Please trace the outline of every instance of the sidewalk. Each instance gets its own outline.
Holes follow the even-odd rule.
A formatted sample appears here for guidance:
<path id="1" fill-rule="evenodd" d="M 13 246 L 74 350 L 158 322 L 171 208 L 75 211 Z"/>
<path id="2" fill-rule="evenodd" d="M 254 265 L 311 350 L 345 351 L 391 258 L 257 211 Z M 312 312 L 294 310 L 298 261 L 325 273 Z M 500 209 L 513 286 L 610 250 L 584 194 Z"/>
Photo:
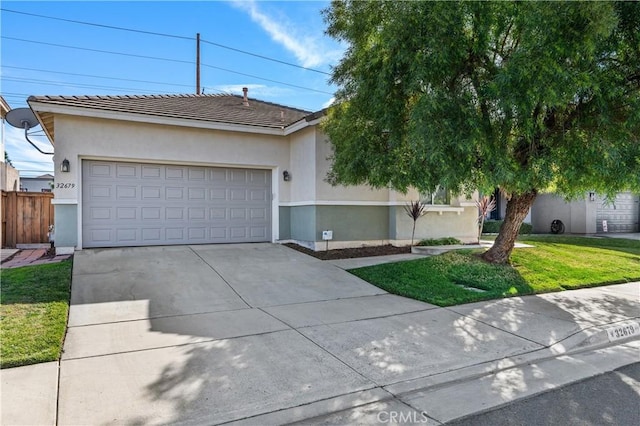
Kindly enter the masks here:
<path id="1" fill-rule="evenodd" d="M 640 353 L 640 282 L 490 301 L 444 308 L 430 307 L 407 313 L 352 320 L 363 313 L 353 308 L 336 316 L 338 301 L 332 306 L 310 306 L 298 316 L 290 314 L 294 329 L 345 365 L 370 385 L 359 385 L 351 391 L 297 406 L 283 404 L 251 416 L 237 416 L 230 424 L 265 425 L 290 423 L 313 424 L 388 424 L 391 415 L 409 417 L 417 423 L 426 415 L 430 424 L 439 424 L 505 404 L 511 401 L 636 362 Z M 245 395 L 259 389 L 287 394 L 302 393 L 305 389 L 293 389 L 285 382 L 262 382 L 265 372 L 250 370 L 259 364 L 251 353 L 224 352 L 242 348 L 241 342 L 250 341 L 251 335 L 182 346 L 185 351 L 201 351 L 208 347 L 219 348 L 215 359 L 200 358 L 188 367 L 194 382 L 163 383 L 173 398 L 169 405 L 156 405 L 160 410 L 185 401 L 203 380 L 225 383 L 225 408 L 232 411 L 247 406 Z M 69 373 L 82 359 L 63 359 L 61 378 L 58 362 L 1 370 L 2 398 L 2 424 L 57 424 L 56 403 L 74 407 L 91 423 L 92 412 L 85 410 L 56 387 L 70 380 Z M 113 408 L 126 401 L 127 410 L 139 411 L 139 423 L 155 423 L 147 402 L 130 387 L 127 396 L 112 394 L 110 389 L 102 388 L 102 406 Z M 207 393 L 209 413 L 200 413 L 203 424 L 227 423 L 216 416 L 222 403 Z M 94 357 L 92 370 L 82 371 L 87 390 L 99 385 L 95 380 L 104 367 L 103 357 Z M 268 356 L 270 347 L 264 352 L 256 345 L 268 343 L 276 335 L 294 331 L 262 333 L 247 346 L 259 357 Z M 214 375 L 229 360 L 242 359 L 239 377 Z M 616 341 L 614 327 L 625 326 L 637 334 Z M 154 351 L 138 351 L 136 357 L 149 357 L 149 363 L 154 364 Z M 148 388 L 140 371 L 133 382 Z M 306 360 L 309 369 L 319 368 L 313 363 L 320 362 L 312 357 Z M 127 358 L 124 353 L 116 367 L 124 369 Z M 100 377 L 99 382 L 111 383 L 112 377 Z M 174 357 L 175 369 L 182 361 Z M 172 372 L 158 370 L 162 377 Z M 247 371 L 252 380 L 244 382 Z M 215 362 L 213 367 L 202 363 Z"/>
<path id="2" fill-rule="evenodd" d="M 47 249 L 2 249 L 2 259 L 1 268 L 4 269 L 21 267 L 26 266 L 30 266 L 49 263 L 56 263 L 67 259 L 72 255 L 57 255 L 53 257 L 42 257 L 47 253 Z"/>

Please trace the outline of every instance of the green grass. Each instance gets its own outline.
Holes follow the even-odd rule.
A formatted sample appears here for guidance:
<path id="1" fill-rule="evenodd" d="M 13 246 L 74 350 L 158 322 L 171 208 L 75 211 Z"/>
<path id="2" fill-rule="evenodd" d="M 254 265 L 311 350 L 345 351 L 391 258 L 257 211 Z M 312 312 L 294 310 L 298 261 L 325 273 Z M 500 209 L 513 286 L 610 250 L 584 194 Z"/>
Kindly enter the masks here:
<path id="1" fill-rule="evenodd" d="M 69 306 L 71 271 L 72 261 L 63 262 L 2 270 L 0 294 L 0 369 L 57 360 L 60 355 L 65 332 Z"/>
<path id="2" fill-rule="evenodd" d="M 640 242 L 620 239 L 600 239 L 580 237 L 546 236 L 522 236 L 520 241 L 536 247 L 515 249 L 511 257 L 512 265 L 491 265 L 479 259 L 480 250 L 462 250 L 412 261 L 379 265 L 351 270 L 350 272 L 391 293 L 420 300 L 441 306 L 447 306 L 496 298 L 564 290 L 640 280 Z M 468 288 L 486 290 L 482 293 Z"/>
<path id="3" fill-rule="evenodd" d="M 522 242 L 536 247 L 513 250 L 511 262 L 523 278 L 534 287 L 544 286 L 551 282 L 558 282 L 563 289 L 569 289 L 640 280 L 640 241 L 622 239 L 551 236 L 529 236 L 519 238 Z"/>

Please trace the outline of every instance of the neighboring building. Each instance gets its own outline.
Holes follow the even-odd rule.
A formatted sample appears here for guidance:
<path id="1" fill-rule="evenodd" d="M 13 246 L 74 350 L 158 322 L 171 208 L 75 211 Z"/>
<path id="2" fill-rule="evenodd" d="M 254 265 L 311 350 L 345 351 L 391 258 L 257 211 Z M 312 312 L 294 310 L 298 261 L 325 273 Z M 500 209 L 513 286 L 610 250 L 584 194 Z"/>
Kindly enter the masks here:
<path id="1" fill-rule="evenodd" d="M 2 156 L 0 160 L 0 190 L 5 191 L 18 191 L 20 187 L 20 181 L 19 172 L 11 165 L 5 162 L 4 152 L 5 154 L 5 116 L 11 109 L 8 104 L 2 96 L 0 96 L 0 115 L 1 119 L 0 128 L 0 147 L 2 152 Z"/>
<path id="2" fill-rule="evenodd" d="M 20 187 L 21 191 L 34 192 L 52 192 L 53 187 L 54 177 L 50 174 L 45 174 L 40 176 L 34 177 L 22 177 Z"/>
<path id="3" fill-rule="evenodd" d="M 565 227 L 565 233 L 588 234 L 607 232 L 621 232 L 626 233 L 639 232 L 640 212 L 640 197 L 636 194 L 629 192 L 618 193 L 615 199 L 610 203 L 603 197 L 591 192 L 582 199 L 568 202 L 561 197 L 551 194 L 542 194 L 537 197 L 531 211 L 533 231 L 537 233 L 549 233 L 552 220 L 561 220 Z M 606 231 L 603 224 L 606 223 Z"/>
<path id="4" fill-rule="evenodd" d="M 30 97 L 28 102 L 55 148 L 55 222 L 57 251 L 61 253 L 83 248 L 96 247 L 253 242 L 295 242 L 316 249 L 325 249 L 322 231 L 333 230 L 330 248 L 386 244 L 409 244 L 412 222 L 402 209 L 407 201 L 419 197 L 415 192 L 404 195 L 391 190 L 373 190 L 368 187 L 333 187 L 324 181 L 330 166 L 331 146 L 318 125 L 324 115 L 247 98 L 246 96 L 208 95 L 97 96 Z M 477 209 L 472 201 L 453 199 L 446 205 L 432 205 L 417 223 L 416 238 L 453 236 L 465 241 L 475 241 Z"/>
<path id="5" fill-rule="evenodd" d="M 496 200 L 496 206 L 494 210 L 489 214 L 489 219 L 494 220 L 504 220 L 506 212 L 507 199 L 503 193 L 497 188 L 491 196 Z M 531 210 L 525 218 L 523 222 L 526 223 L 531 223 Z"/>

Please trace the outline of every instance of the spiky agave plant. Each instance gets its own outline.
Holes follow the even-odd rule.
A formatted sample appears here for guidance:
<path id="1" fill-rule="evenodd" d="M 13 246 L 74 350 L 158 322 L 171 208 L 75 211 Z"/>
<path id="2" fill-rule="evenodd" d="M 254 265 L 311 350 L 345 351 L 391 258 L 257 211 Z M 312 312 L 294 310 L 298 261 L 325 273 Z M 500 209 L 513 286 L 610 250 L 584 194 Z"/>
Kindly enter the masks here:
<path id="1" fill-rule="evenodd" d="M 479 214 L 477 219 L 478 223 L 478 244 L 480 240 L 484 223 L 485 220 L 488 216 L 496 207 L 496 200 L 492 197 L 484 196 L 475 202 L 478 209 Z"/>
<path id="2" fill-rule="evenodd" d="M 416 201 L 412 201 L 404 206 L 405 213 L 413 220 L 413 225 L 411 241 L 411 246 L 413 246 L 414 242 L 415 229 L 417 220 L 424 214 L 425 204 L 424 204 L 418 200 Z"/>

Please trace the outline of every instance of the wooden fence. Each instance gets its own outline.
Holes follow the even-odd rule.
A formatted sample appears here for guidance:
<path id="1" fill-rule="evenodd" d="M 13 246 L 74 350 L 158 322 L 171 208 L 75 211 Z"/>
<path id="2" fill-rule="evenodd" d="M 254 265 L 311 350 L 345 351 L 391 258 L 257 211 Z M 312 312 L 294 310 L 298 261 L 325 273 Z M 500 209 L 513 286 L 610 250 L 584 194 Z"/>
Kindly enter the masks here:
<path id="1" fill-rule="evenodd" d="M 19 192 L 2 192 L 1 203 L 2 247 L 14 247 L 18 244 L 48 243 L 49 225 L 54 224 L 54 208 L 51 202 L 53 198 L 53 193 Z"/>

